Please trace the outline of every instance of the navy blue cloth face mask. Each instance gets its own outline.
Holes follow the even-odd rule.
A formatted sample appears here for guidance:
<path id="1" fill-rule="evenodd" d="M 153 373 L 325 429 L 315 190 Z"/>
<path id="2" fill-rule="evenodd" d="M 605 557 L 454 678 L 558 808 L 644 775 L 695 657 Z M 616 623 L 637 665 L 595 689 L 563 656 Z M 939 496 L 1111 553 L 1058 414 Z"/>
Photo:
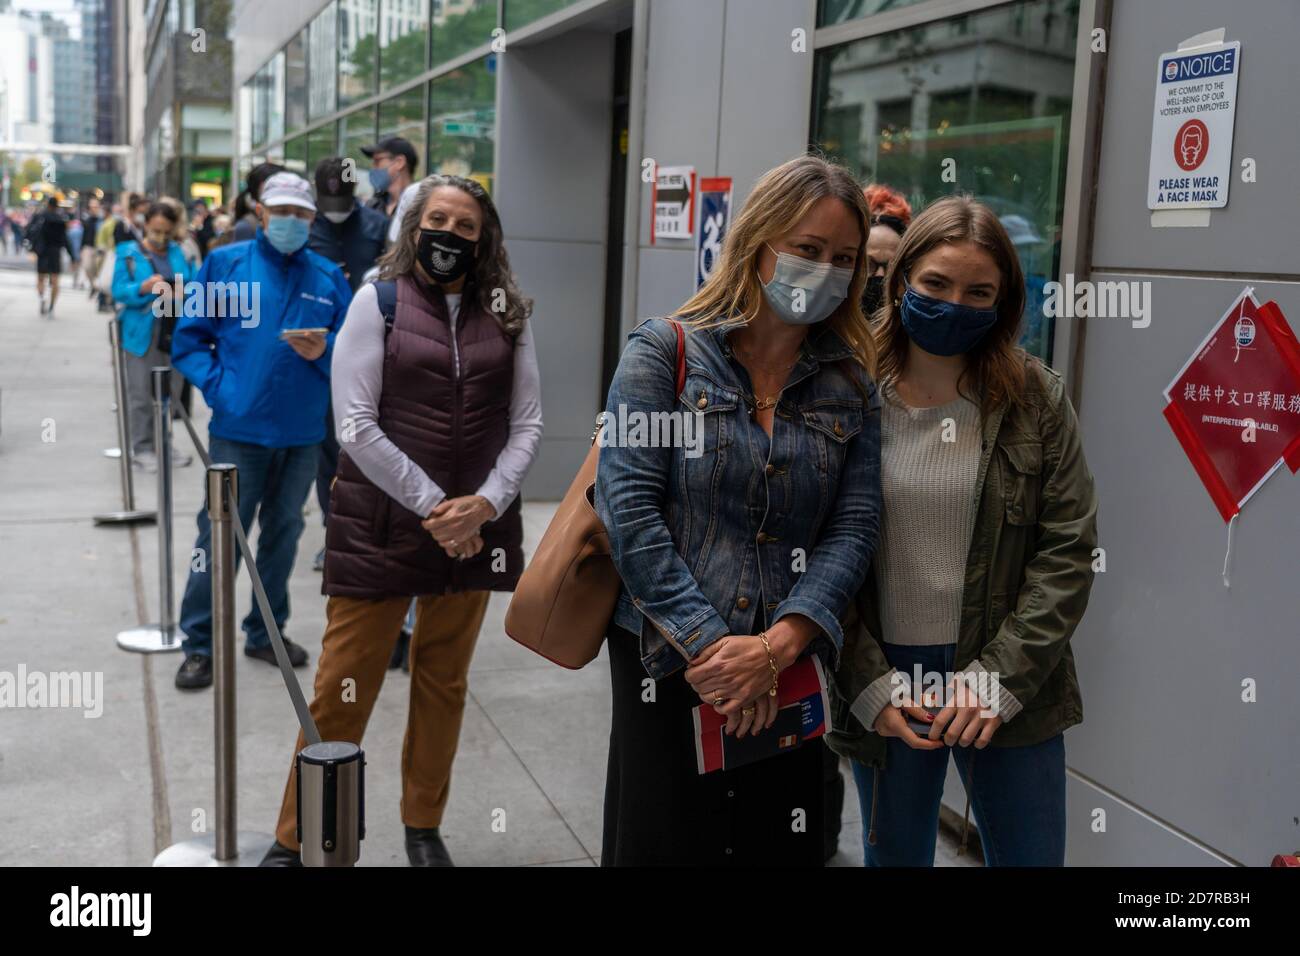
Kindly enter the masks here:
<path id="1" fill-rule="evenodd" d="M 949 356 L 965 353 L 974 348 L 998 319 L 997 309 L 978 309 L 958 303 L 953 303 L 919 294 L 909 284 L 900 304 L 900 318 L 906 332 L 917 346 L 932 355 Z"/>

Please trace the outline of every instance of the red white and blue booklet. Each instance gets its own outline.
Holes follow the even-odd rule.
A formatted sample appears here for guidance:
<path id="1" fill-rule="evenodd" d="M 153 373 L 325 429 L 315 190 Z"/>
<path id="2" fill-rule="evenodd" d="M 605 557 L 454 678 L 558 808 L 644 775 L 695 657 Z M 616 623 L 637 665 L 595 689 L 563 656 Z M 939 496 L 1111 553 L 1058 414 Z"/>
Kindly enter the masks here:
<path id="1" fill-rule="evenodd" d="M 795 749 L 805 741 L 821 736 L 830 730 L 829 707 L 824 669 L 817 655 L 811 654 L 801 658 L 780 675 L 778 686 L 778 714 L 771 727 L 754 736 L 737 737 L 724 733 L 726 718 L 704 703 L 693 709 L 697 771 L 702 774 L 722 769 L 731 769 Z"/>

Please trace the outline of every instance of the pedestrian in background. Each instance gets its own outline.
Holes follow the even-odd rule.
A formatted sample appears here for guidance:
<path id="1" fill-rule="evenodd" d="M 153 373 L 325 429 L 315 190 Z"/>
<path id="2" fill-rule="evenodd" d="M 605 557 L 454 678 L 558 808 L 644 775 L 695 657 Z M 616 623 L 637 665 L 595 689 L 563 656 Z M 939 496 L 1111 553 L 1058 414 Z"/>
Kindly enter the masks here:
<path id="1" fill-rule="evenodd" d="M 71 252 L 67 229 L 67 221 L 60 212 L 58 199 L 52 195 L 47 201 L 45 210 L 32 218 L 27 227 L 27 239 L 36 255 L 36 286 L 42 315 L 53 318 L 53 310 L 59 294 L 59 281 L 62 270 L 62 255 L 65 250 Z M 48 284 L 49 296 L 47 303 L 45 291 Z"/>
<path id="2" fill-rule="evenodd" d="M 421 182 L 418 199 L 404 218 L 398 243 L 381 260 L 380 279 L 360 289 L 340 336 L 333 387 L 336 428 L 342 449 L 332 496 L 323 590 L 330 598 L 311 711 L 324 739 L 360 742 L 382 683 L 400 625 L 413 596 L 419 608 L 410 650 L 410 699 L 402 762 L 402 816 L 408 860 L 414 866 L 452 866 L 440 832 L 467 694 L 468 669 L 491 590 L 512 591 L 523 567 L 520 486 L 539 448 L 542 426 L 538 372 L 528 317 L 532 306 L 514 284 L 496 208 L 478 182 L 439 174 Z M 291 766 L 273 846 L 262 865 L 297 865 L 295 773 Z M 337 690 L 344 677 L 355 679 L 356 701 L 344 703 Z"/>
<path id="3" fill-rule="evenodd" d="M 247 188 L 241 195 L 243 202 L 237 201 L 236 220 L 233 241 L 238 242 L 252 239 L 261 223 L 261 215 L 257 209 L 260 193 L 265 182 L 278 173 L 285 171 L 285 167 L 279 164 L 266 162 L 253 167 L 246 179 Z"/>
<path id="4" fill-rule="evenodd" d="M 114 300 L 120 305 L 120 338 L 125 377 L 133 465 L 151 473 L 157 470 L 152 407 L 152 367 L 170 366 L 172 337 L 184 299 L 183 285 L 196 275 L 173 238 L 177 215 L 172 207 L 156 202 L 146 212 L 143 240 L 125 242 L 116 248 L 112 288 Z M 173 446 L 172 465 L 182 467 L 191 464 L 191 457 Z M 180 402 L 183 383 L 179 376 L 171 376 L 172 400 Z"/>
<path id="5" fill-rule="evenodd" d="M 864 311 L 870 319 L 883 303 L 883 288 L 886 271 L 899 246 L 900 239 L 912 217 L 911 206 L 901 194 L 882 184 L 872 184 L 863 191 L 872 216 L 867 248 L 869 273 L 863 301 Z"/>
<path id="6" fill-rule="evenodd" d="M 252 240 L 219 247 L 206 258 L 196 279 L 202 288 L 239 288 L 255 314 L 229 314 L 229 307 L 209 311 L 208 302 L 179 322 L 173 341 L 173 365 L 202 392 L 212 412 L 209 449 L 213 460 L 235 464 L 239 470 L 238 517 L 251 539 L 254 516 L 259 524 L 257 563 L 277 629 L 283 634 L 290 610 L 287 587 L 303 526 L 302 507 L 316 472 L 327 404 L 333 343 L 352 297 L 340 268 L 305 247 L 316 208 L 309 183 L 293 173 L 283 172 L 266 179 L 257 208 L 261 223 Z M 185 657 L 174 679 L 178 689 L 202 688 L 211 685 L 212 615 L 209 567 L 191 571 L 179 613 Z M 276 661 L 260 607 L 255 600 L 243 622 L 245 655 L 274 666 Z M 197 550 L 208 555 L 212 535 L 205 506 L 197 512 Z M 285 637 L 285 645 L 293 667 L 307 663 L 307 651 Z"/>
<path id="7" fill-rule="evenodd" d="M 315 172 L 317 212 L 308 241 L 309 248 L 338 265 L 343 271 L 353 292 L 359 289 L 367 272 L 373 268 L 386 245 L 387 221 L 383 214 L 358 202 L 355 197 L 355 181 L 346 175 L 346 166 L 343 157 L 329 157 L 318 163 Z M 328 522 L 330 485 L 337 468 L 339 448 L 334 434 L 332 404 L 327 411 L 325 439 L 322 443 L 320 461 L 316 481 L 316 492 L 323 524 Z M 313 561 L 314 569 L 323 571 L 325 550 L 323 546 Z"/>
<path id="8" fill-rule="evenodd" d="M 362 148 L 362 153 L 372 161 L 372 167 L 369 172 L 369 179 L 374 192 L 367 205 L 380 212 L 389 220 L 395 216 L 398 202 L 408 188 L 412 187 L 418 168 L 418 157 L 410 140 L 396 136 L 383 139 L 374 145 Z M 394 242 L 396 236 L 389 236 Z"/>

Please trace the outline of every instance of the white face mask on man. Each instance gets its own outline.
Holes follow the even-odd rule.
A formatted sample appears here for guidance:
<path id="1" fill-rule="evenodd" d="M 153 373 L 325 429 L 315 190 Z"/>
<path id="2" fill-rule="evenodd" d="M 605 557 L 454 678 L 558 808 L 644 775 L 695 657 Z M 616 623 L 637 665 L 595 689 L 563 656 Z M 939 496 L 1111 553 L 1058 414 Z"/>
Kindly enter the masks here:
<path id="1" fill-rule="evenodd" d="M 335 212 L 331 211 L 323 211 L 322 213 L 326 219 L 335 224 L 340 224 L 347 220 L 352 215 L 352 210 Z"/>

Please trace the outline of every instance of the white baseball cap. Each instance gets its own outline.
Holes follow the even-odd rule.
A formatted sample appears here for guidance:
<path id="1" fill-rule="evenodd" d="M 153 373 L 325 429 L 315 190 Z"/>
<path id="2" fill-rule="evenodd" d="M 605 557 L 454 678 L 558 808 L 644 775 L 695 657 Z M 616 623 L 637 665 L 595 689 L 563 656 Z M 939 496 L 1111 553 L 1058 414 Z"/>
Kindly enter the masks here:
<path id="1" fill-rule="evenodd" d="M 262 186 L 259 201 L 262 205 L 269 206 L 291 205 L 301 207 L 316 212 L 317 210 L 310 184 L 303 178 L 291 172 L 279 172 L 270 177 Z"/>

